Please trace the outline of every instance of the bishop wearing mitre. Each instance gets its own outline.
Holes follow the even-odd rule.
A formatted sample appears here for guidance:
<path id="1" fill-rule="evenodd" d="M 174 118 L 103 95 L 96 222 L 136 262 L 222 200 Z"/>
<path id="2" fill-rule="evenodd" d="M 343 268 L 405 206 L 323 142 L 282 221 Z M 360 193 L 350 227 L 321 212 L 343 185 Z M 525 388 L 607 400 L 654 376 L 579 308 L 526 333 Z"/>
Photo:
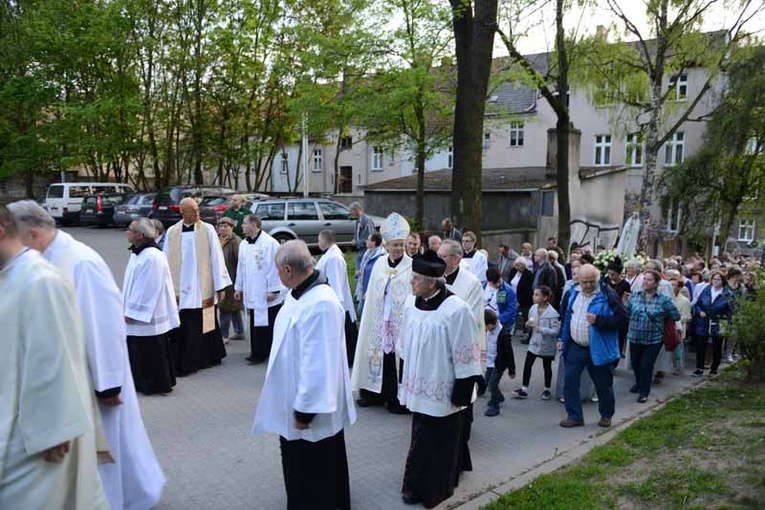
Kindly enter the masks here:
<path id="1" fill-rule="evenodd" d="M 405 243 L 410 231 L 408 221 L 398 213 L 392 213 L 386 219 L 380 231 L 389 256 L 378 258 L 373 268 L 367 288 L 367 293 L 359 331 L 358 342 L 352 372 L 352 389 L 360 393 L 356 404 L 362 407 L 385 404 L 392 414 L 405 414 L 409 412 L 398 401 L 398 376 L 401 369 L 398 352 L 402 328 L 405 300 L 412 293 L 410 287 L 412 260 L 405 252 Z"/>
<path id="2" fill-rule="evenodd" d="M 216 316 L 215 299 L 224 299 L 226 287 L 232 285 L 226 266 L 221 246 L 214 227 L 200 220 L 198 204 L 193 198 L 184 198 L 180 203 L 182 219 L 167 230 L 166 238 L 163 249 L 168 259 L 177 300 L 179 305 L 180 327 L 173 330 L 171 336 L 175 370 L 177 376 L 184 376 L 201 369 L 220 364 L 226 353 Z"/>

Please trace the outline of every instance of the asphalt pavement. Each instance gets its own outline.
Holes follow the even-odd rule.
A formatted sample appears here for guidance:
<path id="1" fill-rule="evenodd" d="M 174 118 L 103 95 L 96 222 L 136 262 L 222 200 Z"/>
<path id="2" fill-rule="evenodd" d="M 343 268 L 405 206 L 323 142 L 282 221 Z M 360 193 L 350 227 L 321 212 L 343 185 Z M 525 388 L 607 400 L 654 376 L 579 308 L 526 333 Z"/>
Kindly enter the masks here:
<path id="1" fill-rule="evenodd" d="M 265 374 L 265 365 L 250 366 L 243 361 L 249 350 L 249 341 L 233 341 L 228 346 L 228 354 L 222 365 L 179 379 L 175 390 L 167 396 L 139 397 L 145 425 L 168 480 L 160 509 L 286 509 L 277 436 L 270 435 L 250 436 L 252 421 Z M 463 475 L 453 497 L 438 508 L 455 507 L 593 439 L 604 431 L 596 425 L 599 418 L 596 402 L 584 405 L 586 427 L 563 429 L 557 423 L 565 417 L 564 405 L 554 400 L 542 401 L 542 366 L 536 364 L 527 401 L 510 398 L 510 392 L 520 386 L 520 374 L 525 356 L 525 346 L 514 344 L 519 377 L 515 380 L 504 377 L 499 386 L 507 398 L 498 417 L 483 417 L 487 398 L 480 398 L 475 405 L 475 417 L 470 445 L 474 471 Z M 379 408 L 358 409 L 358 421 L 346 431 L 353 508 L 362 510 L 411 508 L 402 503 L 400 493 L 403 471 L 410 438 L 411 417 L 392 415 Z M 614 426 L 647 411 L 654 404 L 695 384 L 699 379 L 668 375 L 667 380 L 652 391 L 648 405 L 636 403 L 634 395 L 627 392 L 633 381 L 626 370 L 620 368 L 615 374 L 616 408 Z M 129 255 L 124 229 L 76 227 L 65 230 L 100 253 L 109 265 L 120 288 Z"/>

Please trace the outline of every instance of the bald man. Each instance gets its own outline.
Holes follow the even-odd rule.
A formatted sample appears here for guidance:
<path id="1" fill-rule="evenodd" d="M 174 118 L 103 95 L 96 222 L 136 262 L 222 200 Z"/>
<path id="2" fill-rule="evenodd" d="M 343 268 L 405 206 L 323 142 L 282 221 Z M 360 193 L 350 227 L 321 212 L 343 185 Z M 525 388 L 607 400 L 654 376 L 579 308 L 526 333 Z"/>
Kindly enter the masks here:
<path id="1" fill-rule="evenodd" d="M 565 368 L 564 395 L 567 418 L 560 422 L 560 426 L 566 428 L 581 426 L 585 423 L 581 405 L 580 384 L 582 372 L 587 369 L 593 382 L 599 399 L 600 427 L 609 428 L 615 409 L 612 362 L 620 358 L 618 338 L 620 327 L 626 324 L 629 318 L 622 301 L 613 289 L 601 281 L 599 269 L 587 263 L 578 270 L 578 285 L 571 289 L 565 310 L 560 310 L 563 321 L 558 348 L 561 352 Z"/>
<path id="2" fill-rule="evenodd" d="M 216 300 L 224 299 L 226 287 L 232 285 L 226 266 L 221 246 L 215 228 L 211 225 L 200 221 L 198 204 L 193 198 L 184 198 L 180 204 L 182 219 L 167 230 L 166 238 L 163 249 L 168 259 L 176 297 L 179 305 L 180 327 L 170 331 L 171 347 L 177 376 L 185 376 L 204 368 L 220 364 L 226 353 L 216 316 Z"/>

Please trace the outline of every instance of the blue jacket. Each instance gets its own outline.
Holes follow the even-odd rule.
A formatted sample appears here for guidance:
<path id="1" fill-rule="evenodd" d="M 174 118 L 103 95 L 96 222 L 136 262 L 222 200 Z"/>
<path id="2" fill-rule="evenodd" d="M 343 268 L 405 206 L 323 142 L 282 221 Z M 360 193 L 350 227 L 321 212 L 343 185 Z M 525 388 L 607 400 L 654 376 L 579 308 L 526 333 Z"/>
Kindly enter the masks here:
<path id="1" fill-rule="evenodd" d="M 514 328 L 517 316 L 518 308 L 518 303 L 516 293 L 508 283 L 501 279 L 501 285 L 497 292 L 496 298 L 498 311 L 498 321 L 502 324 L 503 328 L 510 328 L 510 332 Z M 484 290 L 488 284 L 486 281 L 483 285 Z"/>
<path id="2" fill-rule="evenodd" d="M 719 323 L 730 319 L 733 309 L 735 299 L 733 294 L 727 286 L 723 287 L 721 294 L 712 302 L 711 292 L 712 288 L 710 285 L 703 289 L 693 309 L 694 331 L 697 336 L 717 336 L 719 332 Z M 701 318 L 699 314 L 703 311 L 706 315 L 706 318 Z M 710 329 L 710 318 L 713 324 Z"/>
<path id="3" fill-rule="evenodd" d="M 618 340 L 619 336 L 619 328 L 627 324 L 629 317 L 625 307 L 614 290 L 600 282 L 600 291 L 589 304 L 588 312 L 596 315 L 596 323 L 589 326 L 590 355 L 594 365 L 599 366 L 611 363 L 621 357 Z M 574 303 L 581 289 L 577 284 L 567 294 L 563 316 L 563 325 L 561 329 L 561 340 L 563 344 L 563 350 L 562 354 L 564 357 L 569 342 L 573 342 L 570 331 Z"/>

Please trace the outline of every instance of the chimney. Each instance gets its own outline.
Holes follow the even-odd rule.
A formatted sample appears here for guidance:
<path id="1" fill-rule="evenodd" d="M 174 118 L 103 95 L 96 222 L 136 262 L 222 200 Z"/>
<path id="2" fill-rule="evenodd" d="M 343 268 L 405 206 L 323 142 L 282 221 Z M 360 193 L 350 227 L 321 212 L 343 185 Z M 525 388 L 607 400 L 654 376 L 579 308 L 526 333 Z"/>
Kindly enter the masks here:
<path id="1" fill-rule="evenodd" d="M 569 157 L 569 175 L 578 179 L 579 174 L 581 134 L 580 130 L 573 128 L 569 130 L 569 145 L 568 149 Z M 557 130 L 553 128 L 548 130 L 547 156 L 546 161 L 546 178 L 555 178 L 557 174 Z"/>
<path id="2" fill-rule="evenodd" d="M 596 37 L 602 40 L 607 40 L 608 36 L 608 34 L 610 30 L 603 25 L 597 25 L 596 30 Z"/>

